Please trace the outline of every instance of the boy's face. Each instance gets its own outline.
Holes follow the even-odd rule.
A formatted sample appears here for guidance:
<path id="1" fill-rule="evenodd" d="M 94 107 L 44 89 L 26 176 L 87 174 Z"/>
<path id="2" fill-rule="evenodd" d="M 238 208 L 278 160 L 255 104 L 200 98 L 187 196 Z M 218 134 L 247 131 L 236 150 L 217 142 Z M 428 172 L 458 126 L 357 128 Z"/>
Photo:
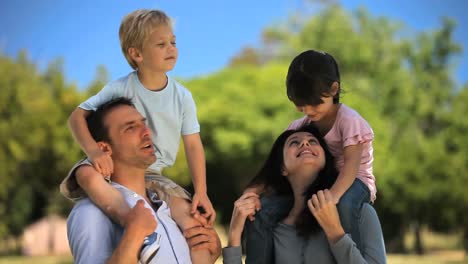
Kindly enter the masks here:
<path id="1" fill-rule="evenodd" d="M 178 55 L 178 50 L 176 46 L 176 38 L 173 33 L 172 28 L 168 25 L 161 25 L 156 27 L 155 27 L 151 33 L 145 41 L 137 59 L 136 59 L 139 69 L 145 69 L 154 72 L 166 72 L 171 70 L 174 68 Z"/>

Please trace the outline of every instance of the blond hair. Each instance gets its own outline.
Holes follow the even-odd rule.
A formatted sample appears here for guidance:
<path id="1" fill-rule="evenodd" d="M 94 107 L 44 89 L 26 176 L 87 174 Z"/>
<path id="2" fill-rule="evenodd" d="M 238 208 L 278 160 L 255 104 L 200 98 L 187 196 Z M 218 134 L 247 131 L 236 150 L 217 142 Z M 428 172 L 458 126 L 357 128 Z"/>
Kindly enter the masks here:
<path id="1" fill-rule="evenodd" d="M 127 61 L 133 69 L 137 69 L 138 67 L 135 61 L 132 60 L 128 51 L 132 47 L 141 51 L 144 42 L 151 33 L 154 28 L 158 26 L 165 25 L 172 26 L 171 20 L 163 11 L 146 9 L 141 9 L 132 12 L 125 16 L 122 21 L 119 30 L 119 37 L 122 51 Z"/>

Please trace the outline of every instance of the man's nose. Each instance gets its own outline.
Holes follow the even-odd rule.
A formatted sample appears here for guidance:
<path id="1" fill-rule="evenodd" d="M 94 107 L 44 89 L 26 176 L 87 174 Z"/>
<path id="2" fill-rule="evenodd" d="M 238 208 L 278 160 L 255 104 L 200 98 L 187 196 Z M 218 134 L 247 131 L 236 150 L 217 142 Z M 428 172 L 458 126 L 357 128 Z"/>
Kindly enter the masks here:
<path id="1" fill-rule="evenodd" d="M 145 124 L 143 127 L 143 129 L 142 133 L 143 137 L 147 136 L 151 136 L 151 131 L 149 127 Z"/>

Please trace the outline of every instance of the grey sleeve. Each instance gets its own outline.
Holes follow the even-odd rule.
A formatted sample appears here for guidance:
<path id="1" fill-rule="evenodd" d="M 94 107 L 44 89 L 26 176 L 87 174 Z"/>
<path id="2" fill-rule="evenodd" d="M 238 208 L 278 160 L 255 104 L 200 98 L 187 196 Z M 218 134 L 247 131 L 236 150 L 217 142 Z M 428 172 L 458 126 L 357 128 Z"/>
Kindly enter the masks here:
<path id="1" fill-rule="evenodd" d="M 222 249 L 223 261 L 224 264 L 241 264 L 242 262 L 242 250 L 240 246 L 236 247 L 227 247 Z"/>
<path id="2" fill-rule="evenodd" d="M 71 251 L 74 258 L 74 263 L 79 264 L 95 263 L 96 264 L 105 263 L 112 254 L 114 249 L 119 241 L 122 233 L 122 230 L 111 222 L 109 218 L 103 214 L 101 210 L 97 207 L 88 199 L 83 199 L 76 204 L 72 210 L 67 220 L 67 234 Z"/>
<path id="3" fill-rule="evenodd" d="M 368 204 L 364 204 L 361 213 L 360 229 L 361 231 L 363 246 L 365 250 L 364 254 L 361 253 L 354 242 L 349 235 L 346 235 L 336 243 L 330 246 L 332 252 L 338 264 L 339 263 L 348 263 L 352 264 L 356 263 L 371 263 L 375 264 L 386 263 L 386 255 L 381 226 L 376 212 L 372 206 Z"/>

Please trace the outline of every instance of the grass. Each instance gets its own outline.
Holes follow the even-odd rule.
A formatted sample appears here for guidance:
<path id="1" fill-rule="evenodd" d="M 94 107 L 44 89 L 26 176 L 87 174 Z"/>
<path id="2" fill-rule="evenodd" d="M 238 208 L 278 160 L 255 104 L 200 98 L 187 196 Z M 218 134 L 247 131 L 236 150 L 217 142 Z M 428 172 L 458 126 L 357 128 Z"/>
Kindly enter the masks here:
<path id="1" fill-rule="evenodd" d="M 444 251 L 436 252 L 426 255 L 422 256 L 412 255 L 404 255 L 388 254 L 388 264 L 468 264 L 468 259 L 462 251 Z M 16 257 L 0 257 L 0 264 L 21 264 L 25 263 L 44 264 L 72 264 L 74 260 L 70 257 L 56 257 L 52 256 L 46 257 Z M 222 264 L 221 257 L 216 263 L 218 264 Z"/>
<path id="2" fill-rule="evenodd" d="M 387 264 L 468 264 L 468 256 L 460 249 L 460 240 L 456 234 L 447 235 L 445 234 L 439 234 L 425 230 L 424 230 L 422 235 L 427 254 L 422 256 L 411 254 L 388 254 Z M 71 256 L 56 256 L 34 257 L 9 256 L 7 257 L 0 257 L 0 264 L 21 264 L 25 263 L 44 264 L 72 264 L 73 260 Z M 217 229 L 223 245 L 226 245 L 226 240 L 227 236 L 225 228 L 219 226 Z M 410 251 L 413 241 L 411 236 L 405 236 L 405 243 L 407 247 Z M 215 264 L 222 264 L 222 260 L 221 257 Z"/>

